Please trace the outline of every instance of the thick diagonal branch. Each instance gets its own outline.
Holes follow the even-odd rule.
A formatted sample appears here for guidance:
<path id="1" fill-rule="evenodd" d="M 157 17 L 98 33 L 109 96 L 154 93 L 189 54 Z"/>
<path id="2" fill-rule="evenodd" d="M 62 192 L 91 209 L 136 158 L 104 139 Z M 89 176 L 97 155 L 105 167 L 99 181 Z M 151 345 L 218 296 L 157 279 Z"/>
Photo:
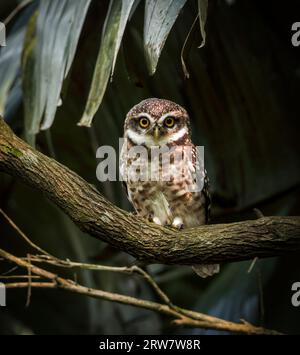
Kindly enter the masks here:
<path id="1" fill-rule="evenodd" d="M 39 190 L 65 212 L 78 226 L 81 230 L 114 246 L 148 263 L 183 264 L 189 265 L 203 263 L 229 262 L 249 259 L 255 257 L 269 257 L 283 254 L 300 249 L 300 217 L 269 217 L 236 223 L 212 225 L 185 230 L 179 232 L 169 228 L 164 228 L 145 221 L 116 207 L 108 201 L 93 187 L 76 174 L 61 164 L 37 151 L 17 137 L 13 133 L 4 121 L 0 117 L 0 170 L 18 178 L 25 183 Z"/>

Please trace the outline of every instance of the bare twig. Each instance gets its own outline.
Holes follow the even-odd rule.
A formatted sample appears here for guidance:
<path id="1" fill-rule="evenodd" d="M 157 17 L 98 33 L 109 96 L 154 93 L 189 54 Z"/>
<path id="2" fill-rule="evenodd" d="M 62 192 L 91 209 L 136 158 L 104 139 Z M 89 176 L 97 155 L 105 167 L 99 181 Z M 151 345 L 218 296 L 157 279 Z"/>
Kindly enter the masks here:
<path id="1" fill-rule="evenodd" d="M 31 0 L 23 0 L 22 2 L 18 4 L 15 8 L 6 18 L 3 22 L 6 26 L 7 26 L 10 21 L 25 7 L 30 3 L 33 1 Z"/>
<path id="2" fill-rule="evenodd" d="M 42 256 L 31 256 L 31 260 L 35 262 L 42 262 L 46 263 L 60 267 L 71 268 L 78 268 L 87 270 L 106 271 L 119 273 L 130 274 L 137 274 L 143 277 L 155 292 L 162 300 L 164 302 L 172 307 L 172 304 L 168 297 L 160 288 L 152 277 L 146 272 L 141 268 L 135 265 L 128 267 L 119 267 L 107 266 L 95 264 L 91 264 L 75 262 L 68 260 L 52 259 L 51 257 L 40 255 Z"/>
<path id="3" fill-rule="evenodd" d="M 127 269 L 131 272 L 136 273 L 142 276 L 152 288 L 161 300 L 171 308 L 174 309 L 175 307 L 172 303 L 169 298 L 161 289 L 152 277 L 146 272 L 142 269 L 137 266 L 134 265 Z"/>
<path id="4" fill-rule="evenodd" d="M 165 303 L 159 303 L 120 294 L 94 289 L 80 285 L 69 279 L 66 279 L 32 264 L 34 258 L 30 258 L 30 263 L 25 259 L 20 258 L 0 249 L 0 256 L 9 261 L 14 263 L 19 266 L 25 268 L 30 269 L 32 273 L 46 279 L 52 280 L 49 282 L 31 282 L 31 287 L 46 288 L 60 288 L 71 292 L 120 303 L 142 308 L 154 311 L 158 313 L 168 315 L 174 319 L 174 324 L 213 329 L 224 330 L 235 332 L 250 334 L 276 334 L 277 332 L 248 324 L 240 324 L 224 320 L 193 311 L 186 310 L 171 304 L 168 298 L 151 277 L 143 270 L 135 266 L 128 268 L 123 268 L 123 272 L 130 273 L 137 273 L 141 275 L 146 279 L 163 301 Z M 29 282 L 19 282 L 17 283 L 6 283 L 7 288 L 25 288 L 29 287 Z M 114 268 L 108 268 L 111 270 L 117 271 Z"/>
<path id="5" fill-rule="evenodd" d="M 27 254 L 27 258 L 29 266 L 27 269 L 28 269 L 28 285 L 27 294 L 26 307 L 29 307 L 30 303 L 31 295 L 31 288 L 32 280 L 31 269 L 31 265 L 30 254 Z"/>
<path id="6" fill-rule="evenodd" d="M 44 250 L 32 242 L 26 235 L 4 211 L 0 208 L 0 213 L 17 233 L 33 248 L 43 254 L 45 254 L 49 256 L 51 256 L 48 252 Z"/>
<path id="7" fill-rule="evenodd" d="M 18 266 L 16 265 L 12 267 L 7 271 L 1 274 L 3 276 L 7 275 L 18 269 Z"/>
<path id="8" fill-rule="evenodd" d="M 251 273 L 258 259 L 256 256 L 252 261 L 248 269 L 247 273 Z"/>
<path id="9" fill-rule="evenodd" d="M 184 74 L 185 79 L 188 79 L 190 76 L 189 72 L 185 63 L 184 56 L 184 52 L 189 38 L 199 17 L 199 15 L 198 13 L 190 28 L 188 33 L 186 37 L 183 45 L 181 51 L 181 55 L 180 55 L 182 67 Z"/>
<path id="10" fill-rule="evenodd" d="M 57 267 L 70 268 L 76 268 L 88 270 L 101 271 L 108 271 L 112 272 L 129 273 L 127 267 L 119 267 L 94 264 L 75 262 L 68 259 L 65 260 L 59 259 L 55 257 L 51 257 L 47 255 L 32 255 L 31 258 L 32 261 L 37 262 L 45 263 L 57 266 Z"/>
<path id="11" fill-rule="evenodd" d="M 51 282 L 32 282 L 31 285 L 32 288 L 56 288 L 55 283 Z M 15 282 L 13 283 L 6 283 L 5 286 L 7 288 L 27 288 L 28 286 L 28 282 Z"/>
<path id="12" fill-rule="evenodd" d="M 28 279 L 29 277 L 29 275 L 14 275 L 4 276 L 0 275 L 0 279 Z M 33 279 L 40 279 L 40 276 L 36 275 L 31 275 L 30 278 Z"/>

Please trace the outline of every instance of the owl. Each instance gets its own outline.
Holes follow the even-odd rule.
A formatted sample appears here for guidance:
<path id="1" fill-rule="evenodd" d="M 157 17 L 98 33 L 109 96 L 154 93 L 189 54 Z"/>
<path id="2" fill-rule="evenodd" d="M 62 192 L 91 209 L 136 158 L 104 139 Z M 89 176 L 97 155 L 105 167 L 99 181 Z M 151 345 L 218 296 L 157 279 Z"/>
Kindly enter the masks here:
<path id="1" fill-rule="evenodd" d="M 210 206 L 210 197 L 208 187 L 208 178 L 204 171 L 202 190 L 195 188 L 196 183 L 197 151 L 191 139 L 190 119 L 185 109 L 175 103 L 165 99 L 149 98 L 134 106 L 127 114 L 124 125 L 124 141 L 120 156 L 120 174 L 123 180 L 127 195 L 137 214 L 146 219 L 157 224 L 181 229 L 202 225 L 208 222 Z M 219 271 L 219 265 L 194 265 L 193 269 L 201 277 L 211 276 Z M 191 154 L 183 154 L 184 148 Z M 153 154 L 156 150 L 157 154 Z"/>

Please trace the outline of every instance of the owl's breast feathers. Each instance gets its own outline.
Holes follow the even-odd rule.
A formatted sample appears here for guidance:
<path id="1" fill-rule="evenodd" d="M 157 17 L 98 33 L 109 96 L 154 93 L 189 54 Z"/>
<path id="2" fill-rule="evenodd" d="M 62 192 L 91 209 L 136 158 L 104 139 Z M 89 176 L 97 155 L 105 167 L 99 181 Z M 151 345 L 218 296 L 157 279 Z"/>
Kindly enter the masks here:
<path id="1" fill-rule="evenodd" d="M 180 218 L 185 227 L 192 227 L 203 224 L 208 223 L 210 205 L 209 182 L 205 171 L 204 185 L 202 190 L 193 192 L 191 188 L 195 183 L 195 175 L 197 159 L 195 146 L 190 143 L 192 150 L 192 157 L 191 161 L 183 160 L 179 161 L 169 158 L 170 164 L 169 169 L 163 169 L 162 162 L 164 158 L 162 153 L 160 162 L 154 166 L 149 151 L 147 159 L 139 159 L 139 169 L 146 171 L 146 179 L 135 181 L 129 178 L 124 183 L 127 193 L 128 198 L 133 205 L 137 213 L 143 217 L 160 224 L 165 225 L 170 225 L 175 218 Z M 122 149 L 121 156 L 120 172 L 123 177 L 126 170 L 134 164 L 135 159 L 127 157 L 126 152 L 133 146 L 132 142 L 128 141 L 127 149 Z M 158 175 L 159 179 L 151 179 L 153 173 Z M 175 174 L 177 170 L 186 172 L 182 175 Z M 181 148 L 177 144 L 175 150 Z M 167 180 L 164 174 L 169 174 Z"/>

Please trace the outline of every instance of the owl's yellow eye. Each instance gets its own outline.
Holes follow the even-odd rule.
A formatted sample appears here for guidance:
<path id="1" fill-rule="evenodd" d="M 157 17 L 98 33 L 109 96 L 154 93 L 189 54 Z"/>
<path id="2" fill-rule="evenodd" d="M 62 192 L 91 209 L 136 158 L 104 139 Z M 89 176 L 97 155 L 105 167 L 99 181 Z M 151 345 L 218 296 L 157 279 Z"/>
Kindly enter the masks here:
<path id="1" fill-rule="evenodd" d="M 139 121 L 139 123 L 140 127 L 145 128 L 147 128 L 148 127 L 150 122 L 149 123 L 149 119 L 145 117 L 141 117 Z"/>
<path id="2" fill-rule="evenodd" d="M 174 126 L 175 122 L 174 118 L 172 117 L 167 117 L 164 121 L 164 125 L 169 128 L 172 128 Z"/>

